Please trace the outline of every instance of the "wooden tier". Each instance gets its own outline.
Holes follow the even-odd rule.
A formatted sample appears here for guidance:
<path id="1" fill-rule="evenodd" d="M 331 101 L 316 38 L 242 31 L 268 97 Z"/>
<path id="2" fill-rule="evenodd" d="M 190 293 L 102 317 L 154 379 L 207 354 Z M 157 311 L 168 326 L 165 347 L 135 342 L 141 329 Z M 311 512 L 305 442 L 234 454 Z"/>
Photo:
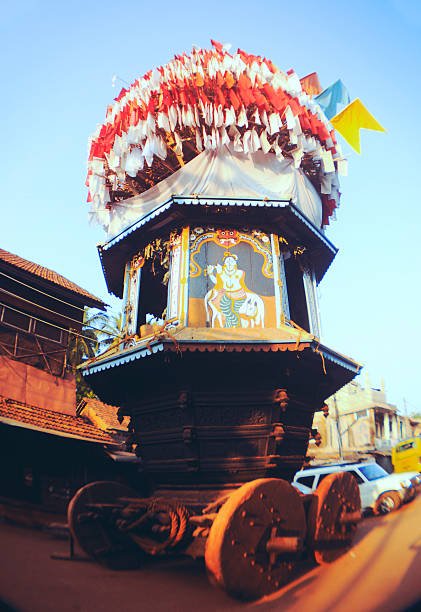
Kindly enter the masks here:
<path id="1" fill-rule="evenodd" d="M 355 370 L 332 361 L 324 374 L 323 362 L 317 349 L 265 351 L 245 350 L 240 352 L 219 350 L 177 351 L 172 343 L 167 343 L 163 352 L 124 362 L 116 360 L 113 366 L 102 369 L 97 366 L 88 371 L 88 381 L 103 400 L 122 406 L 122 414 L 130 416 L 137 452 L 143 459 L 145 472 L 151 476 L 155 486 L 172 486 L 195 487 L 199 485 L 242 483 L 257 478 L 274 476 L 290 480 L 303 463 L 307 449 L 314 411 L 320 410 L 326 397 L 353 378 Z"/>

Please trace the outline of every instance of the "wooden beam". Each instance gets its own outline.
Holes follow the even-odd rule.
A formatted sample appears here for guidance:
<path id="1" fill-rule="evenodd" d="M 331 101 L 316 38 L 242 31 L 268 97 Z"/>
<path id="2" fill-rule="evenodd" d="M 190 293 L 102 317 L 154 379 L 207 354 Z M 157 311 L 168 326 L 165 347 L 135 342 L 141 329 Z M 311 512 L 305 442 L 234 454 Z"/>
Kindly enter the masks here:
<path id="1" fill-rule="evenodd" d="M 52 376 L 53 374 L 50 365 L 45 354 L 44 355 L 44 350 L 37 336 L 34 336 L 35 338 L 36 343 L 41 353 L 41 355 L 47 368 L 47 369 Z"/>

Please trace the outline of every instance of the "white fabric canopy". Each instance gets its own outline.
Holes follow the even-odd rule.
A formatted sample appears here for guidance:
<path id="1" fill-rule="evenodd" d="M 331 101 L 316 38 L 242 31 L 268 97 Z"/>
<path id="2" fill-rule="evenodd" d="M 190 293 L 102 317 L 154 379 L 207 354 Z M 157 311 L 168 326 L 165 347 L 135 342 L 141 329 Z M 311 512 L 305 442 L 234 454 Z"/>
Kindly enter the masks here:
<path id="1" fill-rule="evenodd" d="M 315 188 L 300 168 L 295 168 L 293 161 L 286 159 L 279 160 L 275 154 L 261 151 L 249 154 L 235 153 L 225 146 L 217 151 L 204 151 L 169 177 L 138 196 L 113 204 L 111 210 L 94 210 L 93 214 L 105 227 L 109 239 L 157 208 L 173 196 L 225 197 L 236 199 L 251 198 L 275 200 L 291 200 L 316 227 L 320 228 L 322 224 L 322 202 Z"/>

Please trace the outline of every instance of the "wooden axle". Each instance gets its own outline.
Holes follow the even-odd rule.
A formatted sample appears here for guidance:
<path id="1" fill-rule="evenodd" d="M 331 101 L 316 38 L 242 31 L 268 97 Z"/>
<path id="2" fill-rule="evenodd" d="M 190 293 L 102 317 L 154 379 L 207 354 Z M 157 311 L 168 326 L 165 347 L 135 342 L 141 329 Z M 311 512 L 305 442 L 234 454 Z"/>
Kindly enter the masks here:
<path id="1" fill-rule="evenodd" d="M 302 551 L 304 547 L 304 541 L 302 538 L 291 536 L 280 536 L 276 537 L 276 536 L 268 540 L 266 544 L 266 551 L 271 554 L 271 553 L 280 554 L 293 553 L 297 553 Z"/>

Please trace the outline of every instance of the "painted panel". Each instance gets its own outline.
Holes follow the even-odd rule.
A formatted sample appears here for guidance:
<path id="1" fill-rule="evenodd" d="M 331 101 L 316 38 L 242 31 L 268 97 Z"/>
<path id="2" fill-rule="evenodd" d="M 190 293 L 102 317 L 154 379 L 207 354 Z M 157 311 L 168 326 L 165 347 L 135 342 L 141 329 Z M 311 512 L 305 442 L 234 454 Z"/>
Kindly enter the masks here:
<path id="1" fill-rule="evenodd" d="M 271 239 L 268 235 L 257 230 L 247 231 L 196 227 L 190 233 L 189 309 L 188 325 L 192 327 L 234 328 L 277 327 L 277 315 Z"/>
<path id="2" fill-rule="evenodd" d="M 123 324 L 124 336 L 128 336 L 129 314 L 129 307 L 128 300 L 130 280 L 130 262 L 128 262 L 125 267 L 124 280 L 124 287 L 123 302 L 124 306 L 123 317 Z"/>
<path id="3" fill-rule="evenodd" d="M 307 304 L 309 319 L 310 329 L 309 331 L 317 337 L 320 337 L 320 326 L 318 306 L 317 293 L 316 284 L 313 271 L 307 267 L 303 272 L 303 280 Z"/>
<path id="4" fill-rule="evenodd" d="M 281 253 L 279 260 L 279 267 L 280 277 L 282 285 L 282 293 L 281 297 L 282 301 L 282 312 L 286 319 L 290 319 L 290 310 L 289 306 L 287 286 L 285 268 L 285 262 L 283 253 Z"/>
<path id="5" fill-rule="evenodd" d="M 181 236 L 174 236 L 171 255 L 170 272 L 171 270 L 170 276 L 168 296 L 168 310 L 167 319 L 178 318 L 179 316 L 179 302 L 181 266 Z"/>
<path id="6" fill-rule="evenodd" d="M 271 241 L 273 264 L 273 269 L 276 305 L 276 315 L 277 327 L 279 327 L 286 321 L 284 320 L 290 318 L 285 272 L 283 255 L 280 251 L 279 244 L 279 237 L 272 233 L 270 237 Z"/>
<path id="7" fill-rule="evenodd" d="M 128 276 L 128 283 L 127 300 L 125 310 L 127 329 L 127 333 L 129 336 L 137 333 L 137 325 L 138 311 L 140 284 L 141 270 L 144 263 L 144 257 L 137 255 L 131 260 Z"/>
<path id="8" fill-rule="evenodd" d="M 186 227 L 182 229 L 181 240 L 181 262 L 180 267 L 181 271 L 180 278 L 179 301 L 179 314 L 180 321 L 183 325 L 187 325 L 188 309 L 189 305 L 188 300 L 188 286 L 190 262 L 189 253 L 189 240 L 190 228 Z"/>

